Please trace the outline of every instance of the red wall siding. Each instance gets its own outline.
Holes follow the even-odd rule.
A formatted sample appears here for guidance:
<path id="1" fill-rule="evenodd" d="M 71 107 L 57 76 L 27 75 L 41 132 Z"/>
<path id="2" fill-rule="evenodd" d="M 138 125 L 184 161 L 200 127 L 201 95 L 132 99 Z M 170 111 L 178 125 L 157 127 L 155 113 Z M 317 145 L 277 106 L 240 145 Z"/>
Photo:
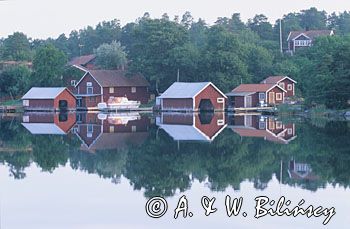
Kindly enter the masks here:
<path id="1" fill-rule="evenodd" d="M 225 97 L 220 94 L 212 85 L 209 85 L 195 97 L 195 105 L 194 109 L 197 110 L 199 110 L 199 105 L 202 99 L 210 99 L 210 100 L 213 105 L 215 110 L 221 110 L 225 109 Z M 219 103 L 217 102 L 217 98 L 224 98 L 224 103 Z"/>
<path id="2" fill-rule="evenodd" d="M 101 88 L 100 86 L 93 77 L 89 74 L 87 74 L 80 82 L 77 86 L 77 93 L 80 94 L 87 94 L 87 82 L 91 82 L 92 84 L 93 90 L 93 94 L 101 94 Z"/>
<path id="3" fill-rule="evenodd" d="M 136 92 L 134 93 L 131 92 L 132 87 L 114 87 L 114 93 L 109 93 L 109 87 L 104 87 L 103 90 L 103 98 L 104 102 L 107 102 L 110 96 L 119 97 L 127 97 L 129 101 L 130 100 L 139 101 L 143 104 L 147 104 L 148 103 L 150 98 L 150 94 L 147 87 L 136 87 Z"/>
<path id="4" fill-rule="evenodd" d="M 193 108 L 193 104 L 192 99 L 163 99 L 163 104 L 162 109 L 167 110 L 192 110 Z"/>
<path id="5" fill-rule="evenodd" d="M 162 113 L 162 117 L 163 119 L 162 123 L 165 124 L 169 124 L 186 125 L 193 125 L 193 118 L 192 114 L 174 113 Z"/>
<path id="6" fill-rule="evenodd" d="M 102 102 L 101 101 L 101 96 L 90 96 L 86 97 L 82 97 L 82 107 L 97 107 L 98 103 Z"/>
<path id="7" fill-rule="evenodd" d="M 68 109 L 75 109 L 76 107 L 76 99 L 67 89 L 65 90 L 55 98 L 54 102 L 54 106 L 57 110 L 59 107 L 59 101 L 62 100 L 66 100 L 68 104 Z"/>
<path id="8" fill-rule="evenodd" d="M 39 112 L 38 113 L 34 112 L 35 113 L 29 112 L 31 113 L 25 113 L 22 117 L 27 116 L 29 119 L 28 123 L 53 123 L 54 121 L 54 114 L 56 113 L 50 112 L 51 113 Z"/>
<path id="9" fill-rule="evenodd" d="M 269 91 L 267 95 L 267 103 L 272 105 L 277 104 L 283 103 L 283 93 L 284 93 L 280 88 L 276 87 L 275 87 Z M 273 92 L 274 92 L 275 103 L 272 102 L 274 101 L 270 101 L 270 93 Z M 277 100 L 276 97 L 276 93 L 282 93 L 282 98 L 281 100 Z"/>
<path id="10" fill-rule="evenodd" d="M 279 83 L 284 83 L 285 87 L 284 85 L 284 89 L 288 92 L 285 93 L 285 97 L 290 97 L 294 96 L 294 91 L 295 87 L 294 89 L 295 85 L 294 82 L 293 82 L 288 79 L 285 79 Z M 288 85 L 292 85 L 292 90 L 288 90 Z"/>
<path id="11" fill-rule="evenodd" d="M 240 108 L 244 107 L 244 96 L 235 96 L 234 99 L 234 107 Z"/>
<path id="12" fill-rule="evenodd" d="M 93 131 L 91 137 L 89 137 L 87 136 L 88 124 L 81 124 L 79 125 L 78 126 L 78 131 L 77 133 L 84 143 L 89 147 L 99 136 L 102 132 L 102 126 L 100 125 L 90 124 L 93 125 Z"/>
<path id="13" fill-rule="evenodd" d="M 54 109 L 54 100 L 52 99 L 31 99 L 30 101 L 29 99 L 29 104 L 28 108 L 35 109 Z"/>
<path id="14" fill-rule="evenodd" d="M 224 113 L 215 113 L 210 123 L 211 124 L 202 124 L 200 121 L 199 115 L 197 113 L 195 116 L 195 127 L 197 127 L 197 128 L 211 139 L 216 134 L 222 129 L 225 124 L 225 123 L 222 125 L 218 125 L 217 122 L 219 120 L 225 120 L 225 118 Z"/>
<path id="15" fill-rule="evenodd" d="M 54 123 L 62 129 L 65 133 L 69 132 L 70 129 L 75 125 L 76 121 L 76 114 L 74 113 L 67 113 L 67 120 L 65 121 L 60 121 L 59 118 L 59 114 L 56 113 L 54 117 Z"/>
<path id="16" fill-rule="evenodd" d="M 103 132 L 106 133 L 110 133 L 110 127 L 113 126 L 114 126 L 114 133 L 132 133 L 133 131 L 133 125 L 136 129 L 135 133 L 136 132 L 147 132 L 150 125 L 150 121 L 148 117 L 144 116 L 138 120 L 134 120 L 128 121 L 128 123 L 126 125 L 122 124 L 114 124 L 107 119 L 107 120 L 103 122 Z"/>

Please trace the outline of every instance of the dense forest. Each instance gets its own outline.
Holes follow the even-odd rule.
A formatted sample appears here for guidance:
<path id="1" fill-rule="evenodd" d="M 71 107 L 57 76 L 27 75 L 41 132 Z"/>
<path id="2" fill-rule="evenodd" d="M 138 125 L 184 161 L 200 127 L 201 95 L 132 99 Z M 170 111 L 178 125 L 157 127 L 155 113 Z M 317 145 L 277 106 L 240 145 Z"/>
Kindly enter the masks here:
<path id="1" fill-rule="evenodd" d="M 90 26 L 78 31 L 72 31 L 69 35 L 61 34 L 57 39 L 51 38 L 45 40 L 28 38 L 24 33 L 16 32 L 6 38 L 0 39 L 0 60 L 30 61 L 34 64 L 31 70 L 24 65 L 3 69 L 0 75 L 0 94 L 15 97 L 21 95 L 31 86 L 59 86 L 63 84 L 62 78 L 71 76 L 73 70 L 65 66 L 67 61 L 74 57 L 94 53 L 102 55 L 108 53 L 108 48 L 112 47 L 120 54 L 118 58 L 124 63 L 128 63 L 128 71 L 135 72 L 141 72 L 151 83 L 153 91 L 162 92 L 176 80 L 178 70 L 182 81 L 211 81 L 223 91 L 228 92 L 241 83 L 257 83 L 269 75 L 287 75 L 298 81 L 298 95 L 304 97 L 307 104 L 324 104 L 330 108 L 345 108 L 349 106 L 350 92 L 350 12 L 328 14 L 315 8 L 312 8 L 295 13 L 289 13 L 272 24 L 265 15 L 260 14 L 245 22 L 241 21 L 240 14 L 235 13 L 230 17 L 220 17 L 213 25 L 209 25 L 202 19 L 194 20 L 190 13 L 186 12 L 182 17 L 169 18 L 167 14 L 155 19 L 146 13 L 135 21 L 121 26 L 118 20 L 102 22 L 94 27 Z M 287 47 L 286 40 L 290 31 L 296 30 L 334 29 L 336 36 L 318 38 L 312 47 L 298 52 L 292 56 L 280 53 L 279 36 L 280 22 L 282 27 L 283 43 L 283 49 Z"/>

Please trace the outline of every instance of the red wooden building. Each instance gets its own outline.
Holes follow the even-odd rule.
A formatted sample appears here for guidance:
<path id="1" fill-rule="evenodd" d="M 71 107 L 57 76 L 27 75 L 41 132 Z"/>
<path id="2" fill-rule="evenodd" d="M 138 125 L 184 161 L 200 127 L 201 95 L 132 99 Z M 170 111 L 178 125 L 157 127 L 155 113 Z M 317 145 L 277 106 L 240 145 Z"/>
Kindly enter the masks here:
<path id="1" fill-rule="evenodd" d="M 140 101 L 142 105 L 148 103 L 150 98 L 149 83 L 142 75 L 138 74 L 127 76 L 127 72 L 122 70 L 91 70 L 86 72 L 79 82 L 75 85 L 76 91 L 75 89 L 76 94 L 78 107 L 83 108 L 93 108 L 97 107 L 98 103 L 103 102 L 107 103 L 110 98 L 119 97 L 126 97 L 129 99 L 127 100 Z"/>
<path id="2" fill-rule="evenodd" d="M 284 102 L 284 94 L 287 91 L 276 84 L 242 84 L 232 90 L 231 92 L 226 94 L 229 98 L 229 106 L 236 108 L 242 108 L 257 107 L 262 104 L 273 105 L 280 104 Z"/>
<path id="3" fill-rule="evenodd" d="M 156 124 L 162 129 L 166 132 L 176 141 L 203 141 L 210 142 L 214 140 L 225 128 L 227 126 L 225 117 L 225 113 L 220 112 L 214 113 L 180 113 L 162 112 L 158 118 L 157 116 Z"/>
<path id="4" fill-rule="evenodd" d="M 272 117 L 267 117 L 255 115 L 244 115 L 240 116 L 234 116 L 233 120 L 229 123 L 231 129 L 242 137 L 253 137 L 262 138 L 269 141 L 281 144 L 287 144 L 296 138 L 295 124 L 291 123 L 285 123 Z"/>
<path id="5" fill-rule="evenodd" d="M 222 111 L 225 109 L 225 105 L 226 95 L 221 92 L 215 85 L 210 82 L 191 83 L 183 82 L 175 82 L 163 93 L 157 99 L 157 105 L 160 105 L 161 110 L 168 111 L 192 111 L 209 110 Z"/>
<path id="6" fill-rule="evenodd" d="M 334 31 L 332 30 L 311 30 L 307 31 L 291 31 L 288 36 L 287 40 L 288 46 L 288 51 L 292 54 L 298 49 L 303 48 L 311 47 L 317 37 L 324 36 L 330 36 L 334 35 Z"/>
<path id="7" fill-rule="evenodd" d="M 89 55 L 79 56 L 72 59 L 68 64 L 75 67 L 80 69 L 83 70 L 92 70 L 96 68 L 95 64 L 96 56 L 97 55 L 91 54 Z"/>
<path id="8" fill-rule="evenodd" d="M 63 87 L 32 87 L 22 98 L 23 106 L 25 110 L 48 111 L 71 110 L 76 110 L 76 98 L 67 88 Z"/>
<path id="9" fill-rule="evenodd" d="M 23 114 L 22 121 L 22 125 L 29 131 L 33 134 L 37 134 L 64 135 L 70 132 L 70 131 L 75 124 L 76 120 L 76 114 L 72 112 L 65 113 L 43 112 L 29 112 Z"/>
<path id="10" fill-rule="evenodd" d="M 260 82 L 263 84 L 276 84 L 280 86 L 282 88 L 286 90 L 285 94 L 284 95 L 286 98 L 295 96 L 295 85 L 297 82 L 289 77 L 287 76 L 271 76 Z"/>
<path id="11" fill-rule="evenodd" d="M 126 148 L 131 145 L 141 145 L 149 136 L 148 130 L 150 125 L 150 119 L 146 116 L 141 116 L 137 113 L 119 114 L 107 114 L 85 113 L 78 113 L 77 124 L 74 128 L 76 134 L 82 143 L 81 150 L 94 153 L 100 150 L 110 150 L 114 149 L 116 150 Z"/>

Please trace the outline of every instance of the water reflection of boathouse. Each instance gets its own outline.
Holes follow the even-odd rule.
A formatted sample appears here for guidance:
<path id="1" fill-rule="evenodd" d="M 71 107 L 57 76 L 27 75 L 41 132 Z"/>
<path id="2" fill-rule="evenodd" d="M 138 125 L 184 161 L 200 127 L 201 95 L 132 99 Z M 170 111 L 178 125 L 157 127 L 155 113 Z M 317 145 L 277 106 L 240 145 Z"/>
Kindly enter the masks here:
<path id="1" fill-rule="evenodd" d="M 22 121 L 22 125 L 32 134 L 52 134 L 50 135 L 56 134 L 63 135 L 68 134 L 73 127 L 76 122 L 76 117 L 75 113 L 62 113 L 46 112 L 48 113 L 42 112 L 29 112 L 23 114 Z"/>
<path id="2" fill-rule="evenodd" d="M 205 141 L 209 142 L 214 140 L 227 125 L 224 113 L 161 113 L 156 119 L 156 124 L 170 136 L 176 141 Z"/>
<path id="3" fill-rule="evenodd" d="M 265 116 L 257 115 L 238 115 L 230 118 L 229 124 L 230 128 L 236 133 L 242 137 L 255 137 L 262 138 L 266 140 L 282 144 L 287 144 L 296 138 L 295 125 L 294 123 L 284 123 L 274 117 Z"/>
<path id="4" fill-rule="evenodd" d="M 93 152 L 100 150 L 107 150 L 125 148 L 128 144 L 137 145 L 141 144 L 148 138 L 148 131 L 150 124 L 150 119 L 146 116 L 140 116 L 139 113 L 119 113 L 115 114 L 91 113 L 81 113 L 77 115 L 77 123 L 73 130 L 82 142 L 81 149 Z"/>

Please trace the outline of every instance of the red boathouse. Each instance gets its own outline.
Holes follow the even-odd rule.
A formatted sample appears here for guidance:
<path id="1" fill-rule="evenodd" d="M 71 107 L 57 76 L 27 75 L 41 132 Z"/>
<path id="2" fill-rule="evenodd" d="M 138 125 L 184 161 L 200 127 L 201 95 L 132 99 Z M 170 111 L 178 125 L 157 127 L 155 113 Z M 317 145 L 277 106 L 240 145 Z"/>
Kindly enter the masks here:
<path id="1" fill-rule="evenodd" d="M 22 98 L 23 106 L 25 110 L 48 111 L 76 110 L 76 98 L 67 88 L 63 87 L 32 87 Z"/>
<path id="2" fill-rule="evenodd" d="M 211 111 L 223 111 L 225 108 L 225 101 L 227 97 L 211 82 L 190 83 L 184 82 L 175 82 L 163 93 L 157 99 L 157 105 L 160 105 L 161 110 L 168 111 L 198 111 L 202 110 Z"/>

